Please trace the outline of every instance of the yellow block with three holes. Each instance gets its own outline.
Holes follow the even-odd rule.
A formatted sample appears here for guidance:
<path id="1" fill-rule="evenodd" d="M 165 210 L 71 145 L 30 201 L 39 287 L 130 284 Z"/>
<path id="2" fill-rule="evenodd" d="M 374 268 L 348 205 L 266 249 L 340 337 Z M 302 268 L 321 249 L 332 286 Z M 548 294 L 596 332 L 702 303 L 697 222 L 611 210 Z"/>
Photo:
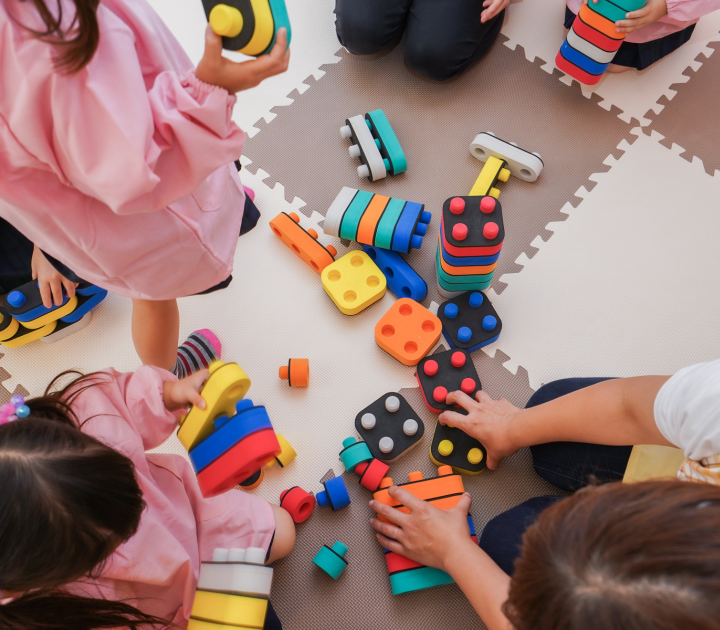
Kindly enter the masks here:
<path id="1" fill-rule="evenodd" d="M 30 321 L 21 323 L 25 328 L 32 329 L 38 329 L 67 315 L 73 312 L 77 306 L 78 302 L 77 294 L 67 301 L 64 305 L 49 312 L 42 316 Z"/>
<path id="2" fill-rule="evenodd" d="M 340 311 L 347 315 L 357 314 L 384 296 L 387 285 L 386 278 L 377 266 L 367 254 L 360 250 L 350 252 L 326 267 L 321 274 L 321 279 L 323 287 Z"/>
<path id="3" fill-rule="evenodd" d="M 268 601 L 264 599 L 197 590 L 190 617 L 196 620 L 245 628 L 262 629 L 265 623 Z"/>
<path id="4" fill-rule="evenodd" d="M 216 361 L 210 365 L 210 375 L 202 390 L 201 394 L 207 405 L 205 409 L 193 406 L 181 421 L 181 425 L 178 431 L 178 438 L 185 448 L 189 450 L 193 448 L 214 431 L 214 420 L 220 416 L 225 415 L 231 418 L 235 413 L 235 404 L 245 396 L 251 384 L 250 380 L 237 363 L 225 363 L 221 361 Z"/>

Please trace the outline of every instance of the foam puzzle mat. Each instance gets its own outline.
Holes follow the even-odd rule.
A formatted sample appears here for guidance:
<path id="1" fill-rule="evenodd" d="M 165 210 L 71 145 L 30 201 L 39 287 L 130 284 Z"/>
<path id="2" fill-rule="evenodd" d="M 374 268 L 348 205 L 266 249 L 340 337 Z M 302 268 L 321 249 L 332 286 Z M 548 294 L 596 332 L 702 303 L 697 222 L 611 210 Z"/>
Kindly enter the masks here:
<path id="1" fill-rule="evenodd" d="M 253 381 L 248 397 L 266 406 L 274 427 L 288 439 L 299 455 L 289 467 L 269 469 L 256 493 L 277 504 L 281 490 L 297 485 L 317 493 L 324 478 L 344 472 L 338 456 L 343 438 L 353 435 L 355 413 L 389 390 L 402 393 L 426 425 L 423 442 L 391 466 L 391 476 L 402 483 L 413 469 L 431 477 L 435 469 L 428 454 L 436 417 L 425 406 L 412 369 L 401 364 L 375 345 L 373 327 L 396 299 L 389 293 L 357 316 L 343 316 L 324 292 L 319 277 L 274 236 L 267 223 L 280 212 L 298 212 L 302 227 L 316 229 L 323 244 L 336 246 L 339 256 L 360 246 L 322 234 L 324 214 L 343 185 L 422 203 L 434 215 L 423 247 L 406 258 L 429 284 L 423 305 L 433 311 L 441 301 L 435 281 L 435 254 L 442 203 L 450 196 L 467 194 L 482 166 L 468 151 L 475 134 L 487 130 L 542 155 L 546 168 L 535 184 L 513 179 L 499 185 L 507 238 L 488 294 L 504 323 L 500 340 L 472 354 L 484 391 L 522 406 L 539 385 L 561 377 L 670 373 L 687 364 L 720 357 L 720 337 L 714 333 L 720 297 L 715 278 L 719 215 L 720 123 L 715 96 L 720 80 L 720 11 L 702 19 L 688 44 L 646 72 L 607 76 L 594 88 L 581 87 L 554 67 L 553 59 L 564 37 L 562 1 L 515 0 L 508 9 L 502 34 L 487 56 L 457 79 L 443 85 L 423 80 L 404 67 L 401 45 L 385 54 L 361 58 L 345 53 L 334 36 L 333 0 L 287 0 L 294 35 L 290 71 L 239 95 L 233 118 L 249 133 L 241 161 L 243 183 L 253 188 L 262 216 L 256 229 L 239 240 L 233 282 L 226 291 L 180 300 L 182 335 L 207 326 L 222 338 L 224 359 L 238 362 Z M 297 548 L 276 566 L 272 600 L 287 630 L 484 628 L 456 585 L 392 597 L 383 556 L 369 525 L 369 495 L 349 473 L 344 474 L 353 505 L 336 513 L 323 508 L 298 527 Z M 130 336 L 130 301 L 112 295 L 99 306 L 89 327 L 53 345 L 34 343 L 0 355 L 0 404 L 14 393 L 38 395 L 54 375 L 67 368 L 133 370 L 139 365 Z M 339 131 L 346 118 L 379 108 L 386 112 L 408 158 L 408 172 L 372 183 L 360 178 Z M 493 516 L 533 496 L 558 492 L 535 475 L 526 449 L 505 461 L 498 470 L 463 479 L 473 498 L 472 514 L 478 533 Z M 150 0 L 194 60 L 201 58 L 205 21 L 200 0 Z M 349 567 L 336 583 L 310 562 L 319 548 L 338 539 L 348 546 Z M 310 387 L 290 388 L 277 374 L 289 357 L 310 358 Z M 175 437 L 159 449 L 187 455 Z"/>

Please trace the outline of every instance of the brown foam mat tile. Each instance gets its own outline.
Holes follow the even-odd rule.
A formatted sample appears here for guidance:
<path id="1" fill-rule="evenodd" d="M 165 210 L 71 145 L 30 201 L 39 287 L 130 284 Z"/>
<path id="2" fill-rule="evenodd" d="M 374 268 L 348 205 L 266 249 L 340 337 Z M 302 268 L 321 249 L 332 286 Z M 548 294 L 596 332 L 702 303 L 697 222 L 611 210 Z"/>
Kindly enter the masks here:
<path id="1" fill-rule="evenodd" d="M 674 144 L 681 146 L 685 151 L 679 155 L 689 161 L 701 160 L 707 173 L 711 175 L 720 168 L 720 110 L 717 106 L 717 95 L 720 84 L 720 52 L 708 55 L 700 54 L 696 61 L 702 61 L 702 65 L 695 71 L 689 67 L 684 73 L 689 78 L 688 82 L 672 85 L 677 94 L 670 100 L 663 96 L 658 102 L 664 106 L 658 115 L 651 111 L 646 115 L 652 121 L 649 127 L 643 128 L 647 136 L 654 130 L 666 137 L 659 142 L 669 148 Z M 708 46 L 716 52 L 720 47 L 720 43 L 712 43 Z"/>
<path id="2" fill-rule="evenodd" d="M 591 189 L 590 174 L 608 169 L 602 162 L 628 134 L 631 126 L 619 119 L 616 111 L 597 107 L 597 97 L 585 98 L 577 87 L 564 85 L 557 76 L 539 69 L 540 61 L 528 63 L 520 46 L 510 51 L 500 38 L 485 59 L 452 83 L 436 84 L 410 74 L 403 63 L 401 46 L 388 54 L 370 59 L 342 54 L 342 62 L 325 68 L 327 75 L 304 94 L 292 94 L 293 106 L 280 108 L 276 119 L 257 136 L 246 141 L 243 164 L 253 172 L 258 168 L 269 174 L 266 184 L 282 183 L 289 199 L 296 196 L 308 204 L 301 210 L 309 215 L 315 210 L 324 215 L 342 186 L 348 186 L 424 203 L 434 216 L 422 249 L 411 254 L 408 260 L 429 283 L 429 298 L 441 301 L 435 289 L 435 255 L 441 205 L 448 196 L 467 194 L 483 165 L 469 154 L 469 144 L 479 131 L 489 131 L 542 155 L 546 169 L 532 185 L 514 178 L 500 186 L 507 235 L 492 286 L 500 293 L 503 287 L 497 278 L 520 269 L 515 261 L 522 252 L 531 257 L 536 250 L 530 244 L 539 235 L 546 239 L 552 235 L 544 226 L 567 217 L 560 209 L 569 201 L 576 206 L 575 192 L 583 185 Z M 357 176 L 358 161 L 348 155 L 348 144 L 338 133 L 346 118 L 380 108 L 384 109 L 408 157 L 408 172 L 372 183 Z"/>
<path id="3" fill-rule="evenodd" d="M 16 384 L 12 392 L 9 390 L 2 384 L 6 381 L 12 378 L 11 376 L 5 368 L 0 366 L 0 405 L 10 401 L 11 397 L 15 395 L 21 395 L 25 397 L 29 397 L 30 393 L 22 384 Z M 0 360 L 5 354 L 0 353 Z"/>
<path id="4" fill-rule="evenodd" d="M 481 629 L 485 627 L 457 586 L 450 585 L 399 596 L 392 595 L 382 550 L 369 523 L 372 512 L 367 504 L 372 495 L 358 484 L 359 477 L 353 473 L 344 473 L 343 477 L 352 501 L 351 505 L 337 512 L 317 507 L 311 519 L 297 526 L 297 544 L 291 555 L 275 564 L 275 585 L 271 599 L 285 628 L 289 630 L 358 630 L 370 628 L 392 628 L 396 630 L 435 630 L 443 628 Z M 478 535 L 490 518 L 534 496 L 561 493 L 534 474 L 529 450 L 524 449 L 503 462 L 497 471 L 486 471 L 476 476 L 463 476 L 465 488 L 474 497 L 471 511 Z M 426 478 L 436 475 L 437 469 L 429 459 L 428 453 L 437 417 L 424 404 L 419 388 L 399 390 L 424 422 L 425 436 L 420 444 L 391 465 L 389 474 L 397 484 L 405 482 L 410 472 L 420 469 Z M 504 396 L 516 404 L 523 406 L 532 393 L 522 367 L 515 376 L 500 365 L 508 358 L 498 351 L 494 359 L 482 353 L 475 353 L 474 358 L 480 373 L 484 390 L 494 397 Z M 348 546 L 348 567 L 336 582 L 312 564 L 312 559 L 323 544 L 332 545 L 338 539 Z M 322 480 L 334 476 L 329 470 Z M 355 433 L 348 423 L 348 436 Z"/>

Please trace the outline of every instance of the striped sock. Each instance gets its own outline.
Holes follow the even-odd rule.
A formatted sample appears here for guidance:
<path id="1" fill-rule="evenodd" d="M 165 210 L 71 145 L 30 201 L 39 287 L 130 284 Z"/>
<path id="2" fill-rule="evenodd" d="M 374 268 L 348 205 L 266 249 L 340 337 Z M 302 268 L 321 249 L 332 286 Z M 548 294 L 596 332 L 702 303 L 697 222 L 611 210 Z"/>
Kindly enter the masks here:
<path id="1" fill-rule="evenodd" d="M 179 346 L 177 353 L 177 358 L 175 367 L 173 373 L 180 379 L 203 369 L 208 368 L 213 361 L 220 359 L 221 355 L 221 344 L 219 340 L 210 330 L 203 329 L 194 332 L 190 334 L 184 343 Z"/>

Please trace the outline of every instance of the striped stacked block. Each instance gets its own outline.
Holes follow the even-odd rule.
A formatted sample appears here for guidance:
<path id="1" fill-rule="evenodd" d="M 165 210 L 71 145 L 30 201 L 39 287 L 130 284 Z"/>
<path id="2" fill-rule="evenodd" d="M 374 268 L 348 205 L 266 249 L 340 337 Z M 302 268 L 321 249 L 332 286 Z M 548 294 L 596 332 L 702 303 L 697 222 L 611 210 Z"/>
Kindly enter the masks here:
<path id="1" fill-rule="evenodd" d="M 646 0 L 600 0 L 596 3 L 590 0 L 587 5 L 583 4 L 567 36 L 556 57 L 556 64 L 559 69 L 586 85 L 593 85 L 598 82 L 625 38 L 625 34 L 616 31 L 615 21 L 625 20 L 626 13 L 640 9 L 644 6 Z"/>
<path id="2" fill-rule="evenodd" d="M 432 215 L 424 209 L 423 204 L 401 200 L 365 191 L 344 187 L 333 202 L 326 215 L 323 229 L 326 234 L 360 243 L 408 254 L 412 248 L 420 248 Z"/>

